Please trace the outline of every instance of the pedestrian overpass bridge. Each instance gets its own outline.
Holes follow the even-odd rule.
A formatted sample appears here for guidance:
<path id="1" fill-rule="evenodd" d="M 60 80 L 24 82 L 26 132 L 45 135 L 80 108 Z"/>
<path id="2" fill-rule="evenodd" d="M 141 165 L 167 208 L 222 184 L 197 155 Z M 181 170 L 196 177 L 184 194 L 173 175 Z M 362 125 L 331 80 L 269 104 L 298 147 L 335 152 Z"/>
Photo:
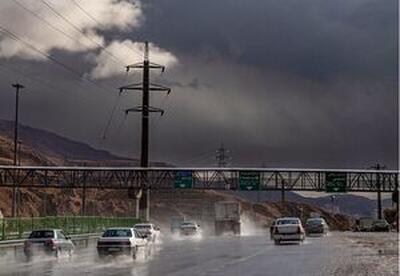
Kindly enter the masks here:
<path id="1" fill-rule="evenodd" d="M 0 166 L 0 187 L 27 188 L 70 188 L 121 189 L 149 189 L 153 190 L 174 189 L 206 189 L 229 190 L 279 190 L 337 192 L 392 192 L 398 189 L 399 171 L 393 170 L 353 170 L 319 169 L 269 168 L 179 168 L 151 167 L 147 168 L 133 167 L 65 167 L 43 166 Z"/>

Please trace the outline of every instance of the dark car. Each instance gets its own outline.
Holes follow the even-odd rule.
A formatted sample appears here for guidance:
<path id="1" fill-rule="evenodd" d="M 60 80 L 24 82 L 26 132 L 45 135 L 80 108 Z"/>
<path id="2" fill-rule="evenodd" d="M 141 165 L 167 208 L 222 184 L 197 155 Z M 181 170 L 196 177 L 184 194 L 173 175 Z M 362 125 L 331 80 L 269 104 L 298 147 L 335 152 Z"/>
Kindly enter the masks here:
<path id="1" fill-rule="evenodd" d="M 374 220 L 372 224 L 371 231 L 380 232 L 386 232 L 390 231 L 390 226 L 388 222 L 384 219 L 376 219 L 378 220 Z"/>
<path id="2" fill-rule="evenodd" d="M 74 245 L 70 238 L 64 234 L 63 230 L 57 229 L 45 229 L 39 230 L 32 231 L 28 238 L 24 243 L 24 253 L 28 260 L 32 258 L 35 253 L 40 253 L 42 252 L 46 254 L 51 255 L 58 257 L 63 253 L 66 253 L 70 256 L 72 256 L 74 249 Z"/>
<path id="3" fill-rule="evenodd" d="M 307 219 L 305 226 L 305 230 L 307 235 L 314 234 L 325 234 L 328 232 L 328 228 L 327 224 L 323 218 L 318 217 L 316 218 L 311 218 Z"/>

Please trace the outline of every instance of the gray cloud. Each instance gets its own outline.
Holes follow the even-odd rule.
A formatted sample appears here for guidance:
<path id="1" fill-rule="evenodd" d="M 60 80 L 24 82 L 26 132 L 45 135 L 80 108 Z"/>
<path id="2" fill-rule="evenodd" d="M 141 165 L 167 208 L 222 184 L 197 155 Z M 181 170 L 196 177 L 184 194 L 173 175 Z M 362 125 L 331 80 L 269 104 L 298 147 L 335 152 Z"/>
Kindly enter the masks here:
<path id="1" fill-rule="evenodd" d="M 152 104 L 167 109 L 163 117 L 153 116 L 151 126 L 151 158 L 183 165 L 205 166 L 216 164 L 212 154 L 222 141 L 231 151 L 233 166 L 257 166 L 263 163 L 268 166 L 351 168 L 364 168 L 379 161 L 391 168 L 398 167 L 397 23 L 397 2 L 364 0 L 350 1 L 265 1 L 247 0 L 201 1 L 175 0 L 165 1 L 150 0 L 142 2 L 143 22 L 141 27 L 118 39 L 148 39 L 176 56 L 180 63 L 162 75 L 152 71 L 153 80 L 173 87 L 172 95 L 152 94 Z M 121 96 L 107 140 L 101 140 L 101 134 L 118 93 L 116 88 L 126 83 L 140 79 L 140 74 L 135 73 L 126 79 L 122 75 L 98 81 L 105 89 L 78 81 L 60 68 L 44 62 L 22 61 L 15 58 L 0 61 L 64 88 L 68 94 L 21 79 L 33 90 L 22 97 L 22 121 L 36 127 L 41 127 L 129 156 L 140 156 L 140 120 L 138 115 L 130 115 L 124 120 L 123 110 L 140 102 L 138 93 L 125 93 Z M 1 71 L 0 89 L 5 92 L 0 95 L 0 117 L 11 117 L 13 100 L 10 82 L 15 80 L 15 74 Z M 56 51 L 54 55 L 83 72 L 88 72 L 90 66 L 81 55 Z M 194 160 L 190 165 L 181 160 Z M 136 56 L 126 62 L 133 63 Z M 105 32 L 106 38 L 112 34 Z"/>

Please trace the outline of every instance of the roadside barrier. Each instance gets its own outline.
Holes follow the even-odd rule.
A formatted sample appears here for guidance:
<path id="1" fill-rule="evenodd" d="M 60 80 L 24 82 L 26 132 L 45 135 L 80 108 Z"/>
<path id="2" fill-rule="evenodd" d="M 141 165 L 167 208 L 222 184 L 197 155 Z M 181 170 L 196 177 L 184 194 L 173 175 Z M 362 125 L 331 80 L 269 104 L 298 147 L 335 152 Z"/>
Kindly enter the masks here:
<path id="1" fill-rule="evenodd" d="M 0 218 L 0 240 L 15 240 L 27 238 L 31 231 L 36 230 L 50 228 L 61 229 L 68 235 L 74 235 L 92 233 L 100 233 L 110 227 L 128 227 L 133 225 L 139 221 L 135 218 L 129 217 L 111 217 L 89 216 L 50 216 L 46 217 L 30 217 L 8 218 Z"/>

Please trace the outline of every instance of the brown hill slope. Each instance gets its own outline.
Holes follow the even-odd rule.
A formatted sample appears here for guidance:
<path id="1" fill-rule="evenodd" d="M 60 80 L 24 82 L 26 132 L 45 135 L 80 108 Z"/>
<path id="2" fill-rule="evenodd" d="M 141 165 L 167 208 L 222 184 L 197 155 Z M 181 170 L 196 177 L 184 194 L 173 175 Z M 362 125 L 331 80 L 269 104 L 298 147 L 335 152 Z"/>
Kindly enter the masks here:
<path id="1" fill-rule="evenodd" d="M 19 139 L 21 142 L 21 165 L 37 165 L 41 164 L 52 165 L 58 164 L 69 165 L 99 165 L 134 166 L 138 165 L 137 159 L 130 159 L 114 155 L 104 150 L 98 150 L 86 144 L 69 139 L 48 131 L 34 128 L 27 126 L 19 125 Z M 1 163 L 11 164 L 13 153 L 13 121 L 0 120 L 0 148 Z"/>
<path id="2" fill-rule="evenodd" d="M 231 200 L 240 202 L 247 220 L 260 227 L 270 224 L 273 219 L 284 216 L 295 216 L 305 219 L 312 213 L 318 213 L 325 218 L 332 229 L 339 230 L 346 230 L 350 228 L 351 218 L 345 215 L 333 214 L 323 209 L 311 205 L 289 202 L 285 204 L 273 202 L 266 202 L 254 204 L 224 192 L 207 190 L 203 191 L 195 190 L 165 191 L 153 191 L 151 195 L 151 219 L 165 227 L 169 226 L 170 218 L 174 216 L 183 216 L 197 221 L 204 226 L 213 227 L 214 204 L 219 201 Z M 82 191 L 78 189 L 50 189 L 45 193 L 37 189 L 25 189 L 20 190 L 20 215 L 25 217 L 51 215 L 79 215 L 82 207 L 81 201 Z M 135 203 L 126 191 L 101 190 L 89 189 L 86 194 L 86 215 L 117 216 L 133 216 Z M 2 189 L 0 197 L 7 200 L 0 200 L 0 208 L 6 216 L 10 214 L 10 207 L 11 191 Z"/>
<path id="3" fill-rule="evenodd" d="M 153 220 L 168 226 L 171 216 L 182 215 L 188 218 L 195 219 L 205 225 L 213 225 L 213 211 L 215 202 L 223 200 L 233 200 L 240 201 L 248 219 L 259 225 L 268 224 L 272 219 L 282 216 L 297 216 L 305 218 L 312 212 L 317 212 L 324 216 L 333 229 L 347 229 L 350 224 L 350 217 L 334 215 L 322 209 L 307 204 L 293 203 L 282 204 L 271 202 L 267 202 L 254 204 L 241 197 L 223 192 L 213 191 L 153 191 L 151 198 L 151 216 Z M 69 140 L 49 132 L 21 126 L 21 138 L 23 142 L 20 151 L 21 165 L 61 165 L 82 164 L 83 161 L 88 165 L 135 165 L 136 160 L 123 159 L 104 151 L 100 151 L 81 143 Z M 82 191 L 78 189 L 49 189 L 45 191 L 38 189 L 32 189 L 22 188 L 19 194 L 19 215 L 24 216 L 69 215 L 79 215 L 81 211 Z M 117 191 L 89 189 L 86 194 L 86 215 L 117 216 L 133 216 L 135 204 L 126 191 Z M 12 125 L 9 121 L 0 120 L 0 164 L 12 164 L 13 152 L 13 143 L 11 131 Z M 11 215 L 11 190 L 3 188 L 0 191 L 0 209 L 6 217 Z"/>

